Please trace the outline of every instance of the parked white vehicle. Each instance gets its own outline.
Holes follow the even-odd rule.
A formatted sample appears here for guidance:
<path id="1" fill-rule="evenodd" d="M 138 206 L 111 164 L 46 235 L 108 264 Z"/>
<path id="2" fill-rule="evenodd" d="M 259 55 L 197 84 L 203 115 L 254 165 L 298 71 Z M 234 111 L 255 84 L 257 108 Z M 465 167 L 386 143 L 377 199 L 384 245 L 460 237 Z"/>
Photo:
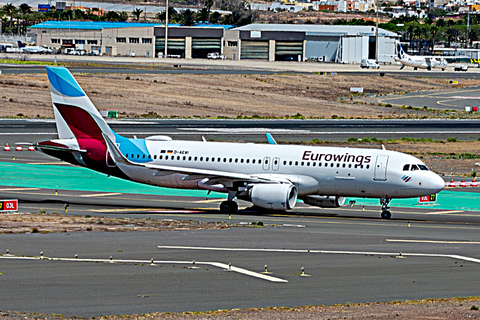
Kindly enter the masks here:
<path id="1" fill-rule="evenodd" d="M 378 63 L 373 59 L 362 59 L 360 65 L 362 69 L 365 68 L 369 69 L 370 68 L 379 69 L 380 67 Z"/>
<path id="2" fill-rule="evenodd" d="M 226 59 L 226 56 L 224 54 L 214 53 L 208 53 L 207 55 L 207 59 Z"/>

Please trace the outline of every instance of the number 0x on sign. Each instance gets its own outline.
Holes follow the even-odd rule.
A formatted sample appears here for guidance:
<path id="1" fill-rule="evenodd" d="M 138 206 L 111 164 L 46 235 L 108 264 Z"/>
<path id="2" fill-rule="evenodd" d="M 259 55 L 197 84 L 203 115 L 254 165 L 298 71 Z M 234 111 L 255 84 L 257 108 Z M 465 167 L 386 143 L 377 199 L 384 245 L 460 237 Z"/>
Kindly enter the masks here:
<path id="1" fill-rule="evenodd" d="M 13 211 L 18 211 L 18 200 L 0 200 L 0 212 Z"/>

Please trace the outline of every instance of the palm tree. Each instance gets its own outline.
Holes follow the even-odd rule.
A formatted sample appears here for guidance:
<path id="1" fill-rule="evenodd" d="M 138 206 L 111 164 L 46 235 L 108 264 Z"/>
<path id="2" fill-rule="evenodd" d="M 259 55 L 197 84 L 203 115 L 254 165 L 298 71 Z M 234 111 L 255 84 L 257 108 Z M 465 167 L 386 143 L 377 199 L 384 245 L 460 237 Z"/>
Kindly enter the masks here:
<path id="1" fill-rule="evenodd" d="M 8 4 L 8 3 L 2 7 L 1 10 L 3 12 L 7 14 L 10 18 L 9 25 L 10 32 L 12 35 L 12 31 L 13 15 L 14 15 L 16 11 L 16 8 L 12 3 Z"/>
<path id="2" fill-rule="evenodd" d="M 138 8 L 136 9 L 131 13 L 135 16 L 136 16 L 137 23 L 139 21 L 140 17 L 140 16 L 143 12 L 143 10 Z"/>

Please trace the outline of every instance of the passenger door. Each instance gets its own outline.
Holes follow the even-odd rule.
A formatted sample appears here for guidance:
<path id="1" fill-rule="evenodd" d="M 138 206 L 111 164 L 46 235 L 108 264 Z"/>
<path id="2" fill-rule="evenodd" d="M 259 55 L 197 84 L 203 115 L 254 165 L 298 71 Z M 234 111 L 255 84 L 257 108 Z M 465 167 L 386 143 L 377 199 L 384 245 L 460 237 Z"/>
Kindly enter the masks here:
<path id="1" fill-rule="evenodd" d="M 387 179 L 387 174 L 388 156 L 380 155 L 376 157 L 376 162 L 374 172 L 374 180 L 379 181 L 386 181 Z"/>
<path id="2" fill-rule="evenodd" d="M 263 160 L 263 170 L 267 171 L 268 169 L 269 171 L 270 165 L 270 157 L 264 157 Z"/>

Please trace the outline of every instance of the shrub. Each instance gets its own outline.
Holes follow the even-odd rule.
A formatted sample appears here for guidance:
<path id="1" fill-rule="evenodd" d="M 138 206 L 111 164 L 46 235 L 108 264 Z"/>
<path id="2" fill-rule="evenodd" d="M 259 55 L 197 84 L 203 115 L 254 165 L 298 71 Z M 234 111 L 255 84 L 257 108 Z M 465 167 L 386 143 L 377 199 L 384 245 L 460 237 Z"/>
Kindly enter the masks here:
<path id="1" fill-rule="evenodd" d="M 264 223 L 261 221 L 260 220 L 257 224 L 257 226 L 264 226 Z"/>
<path id="2" fill-rule="evenodd" d="M 479 310 L 479 307 L 478 307 L 474 305 L 472 305 L 470 309 L 471 310 Z"/>
<path id="3" fill-rule="evenodd" d="M 31 232 L 32 233 L 38 233 L 39 232 L 38 228 L 33 228 Z"/>
<path id="4" fill-rule="evenodd" d="M 447 140 L 447 142 L 457 142 L 457 139 L 453 137 L 448 137 Z"/>
<path id="5" fill-rule="evenodd" d="M 347 142 L 358 142 L 358 139 L 353 137 L 352 137 L 348 139 Z"/>

